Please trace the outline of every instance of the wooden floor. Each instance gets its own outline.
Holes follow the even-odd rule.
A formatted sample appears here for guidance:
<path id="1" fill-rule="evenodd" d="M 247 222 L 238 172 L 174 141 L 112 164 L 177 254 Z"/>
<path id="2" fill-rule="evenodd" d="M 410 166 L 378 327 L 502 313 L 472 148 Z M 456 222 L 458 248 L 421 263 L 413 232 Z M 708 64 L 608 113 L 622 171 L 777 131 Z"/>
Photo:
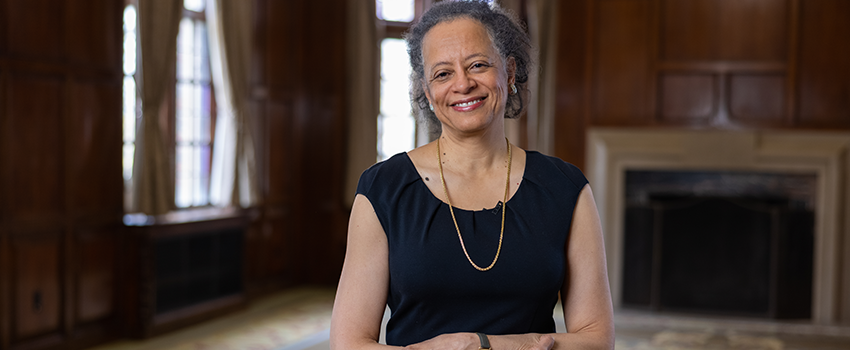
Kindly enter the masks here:
<path id="1" fill-rule="evenodd" d="M 259 300 L 243 311 L 160 337 L 143 341 L 126 340 L 92 348 L 96 350 L 194 350 L 198 349 L 219 350 L 327 350 L 330 320 L 334 291 L 330 289 L 305 287 L 290 290 Z M 777 322 L 772 320 L 661 314 L 626 310 L 621 310 L 615 313 L 616 337 L 616 348 L 626 350 L 677 350 L 686 349 L 709 350 L 719 349 L 778 350 L 827 350 L 850 349 L 850 327 L 830 326 L 816 326 L 804 321 Z M 556 311 L 554 315 L 559 333 L 565 330 L 562 313 Z"/>

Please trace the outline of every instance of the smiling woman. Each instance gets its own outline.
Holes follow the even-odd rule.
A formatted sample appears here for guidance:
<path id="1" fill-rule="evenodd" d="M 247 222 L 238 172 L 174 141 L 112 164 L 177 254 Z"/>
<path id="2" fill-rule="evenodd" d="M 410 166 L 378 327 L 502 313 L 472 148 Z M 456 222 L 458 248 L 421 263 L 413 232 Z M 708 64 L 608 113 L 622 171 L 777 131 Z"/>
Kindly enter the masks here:
<path id="1" fill-rule="evenodd" d="M 614 333 L 601 227 L 587 180 L 578 168 L 559 159 L 516 147 L 505 136 L 505 117 L 517 117 L 523 112 L 529 64 L 529 40 L 521 26 L 500 8 L 485 1 L 442 1 L 430 9 L 406 36 L 411 65 L 411 98 L 414 110 L 439 130 L 439 139 L 376 164 L 362 174 L 350 218 L 347 251 L 332 318 L 331 347 L 335 349 L 381 349 L 378 339 L 383 311 L 387 305 L 392 310 L 386 333 L 387 344 L 415 349 L 543 349 L 569 348 L 612 349 Z M 569 333 L 556 334 L 552 311 L 560 297 Z"/>
<path id="2" fill-rule="evenodd" d="M 508 86 L 514 86 L 516 65 L 514 59 L 503 60 L 495 49 L 485 29 L 475 20 L 463 18 L 434 26 L 425 37 L 422 54 L 424 62 L 433 63 L 425 66 L 423 81 L 425 94 L 429 102 L 429 109 L 433 111 L 442 125 L 452 128 L 457 132 L 476 132 L 480 130 L 489 130 L 494 118 L 504 115 L 505 101 L 508 96 Z M 504 134 L 504 130 L 494 130 L 493 135 Z"/>

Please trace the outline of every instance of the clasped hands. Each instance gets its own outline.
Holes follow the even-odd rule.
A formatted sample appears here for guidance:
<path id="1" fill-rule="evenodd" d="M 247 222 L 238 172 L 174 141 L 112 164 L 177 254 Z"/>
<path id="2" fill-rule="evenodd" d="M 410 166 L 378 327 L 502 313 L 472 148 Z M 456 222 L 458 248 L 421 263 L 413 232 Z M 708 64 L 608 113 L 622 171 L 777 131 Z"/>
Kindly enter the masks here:
<path id="1" fill-rule="evenodd" d="M 497 350 L 551 350 L 554 345 L 554 339 L 551 335 L 541 334 L 519 334 L 515 335 L 490 335 L 489 339 L 492 349 Z M 474 333 L 453 333 L 449 334 L 444 334 L 422 342 L 406 346 L 405 349 L 416 350 L 478 350 L 480 345 L 478 336 Z"/>

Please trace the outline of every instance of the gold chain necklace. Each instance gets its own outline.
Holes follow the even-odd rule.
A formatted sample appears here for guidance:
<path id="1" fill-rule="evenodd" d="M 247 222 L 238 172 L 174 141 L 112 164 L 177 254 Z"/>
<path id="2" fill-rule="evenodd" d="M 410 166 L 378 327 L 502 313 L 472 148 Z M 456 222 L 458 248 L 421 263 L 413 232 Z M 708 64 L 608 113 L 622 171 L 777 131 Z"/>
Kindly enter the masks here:
<path id="1" fill-rule="evenodd" d="M 448 203 L 451 215 L 458 234 L 461 246 L 466 257 L 472 266 L 479 271 L 488 271 L 494 266 L 498 259 L 500 254 L 503 239 L 505 218 L 506 204 L 509 191 L 510 177 L 512 157 L 511 150 L 511 145 L 508 139 L 506 137 L 508 160 L 509 160 L 508 164 L 506 184 L 504 198 L 502 202 L 502 217 L 499 243 L 496 254 L 491 264 L 484 268 L 480 267 L 473 262 L 466 249 L 453 209 L 448 193 L 444 178 L 441 158 L 440 141 L 438 137 L 437 144 L 438 162 L 439 166 L 441 183 L 443 188 L 446 199 Z"/>

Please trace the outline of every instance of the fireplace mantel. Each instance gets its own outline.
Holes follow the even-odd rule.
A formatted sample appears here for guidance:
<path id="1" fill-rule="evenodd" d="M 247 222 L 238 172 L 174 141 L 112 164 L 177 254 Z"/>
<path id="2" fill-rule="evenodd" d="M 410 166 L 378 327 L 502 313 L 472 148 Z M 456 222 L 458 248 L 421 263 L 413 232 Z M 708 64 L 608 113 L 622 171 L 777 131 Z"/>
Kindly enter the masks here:
<path id="1" fill-rule="evenodd" d="M 588 149 L 586 174 L 594 190 L 594 197 L 599 209 L 605 236 L 609 276 L 615 307 L 621 304 L 621 292 L 625 202 L 625 171 L 630 170 L 695 170 L 718 171 L 751 171 L 816 174 L 817 180 L 815 215 L 815 243 L 813 281 L 812 322 L 818 324 L 850 323 L 850 223 L 843 220 L 850 215 L 850 205 L 845 205 L 850 197 L 850 186 L 846 186 L 850 169 L 850 133 L 782 131 L 707 131 L 664 129 L 647 129 L 593 128 L 588 131 Z"/>

